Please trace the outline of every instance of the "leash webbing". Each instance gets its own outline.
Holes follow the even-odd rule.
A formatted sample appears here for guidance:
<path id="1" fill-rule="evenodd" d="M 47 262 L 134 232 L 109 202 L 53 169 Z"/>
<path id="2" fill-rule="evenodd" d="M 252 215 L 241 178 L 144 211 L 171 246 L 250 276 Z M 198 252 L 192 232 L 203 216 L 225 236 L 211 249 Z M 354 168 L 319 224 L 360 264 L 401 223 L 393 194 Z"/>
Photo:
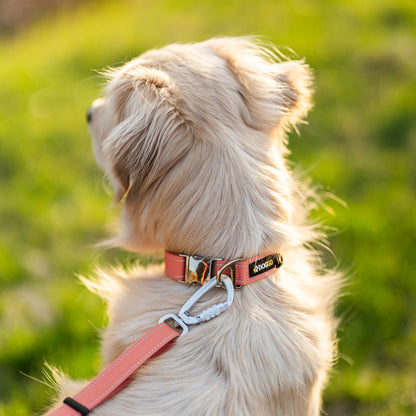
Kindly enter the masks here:
<path id="1" fill-rule="evenodd" d="M 256 256 L 242 261 L 236 260 L 228 262 L 221 260 L 216 260 L 215 269 L 211 270 L 212 258 L 208 263 L 206 259 L 190 256 L 176 255 L 172 253 L 166 252 L 166 275 L 175 279 L 193 283 L 187 277 L 193 273 L 202 285 L 183 306 L 177 315 L 169 313 L 160 319 L 159 324 L 152 329 L 126 350 L 83 389 L 72 397 L 65 398 L 62 405 L 49 413 L 45 416 L 73 416 L 86 415 L 93 409 L 123 388 L 129 383 L 131 375 L 144 363 L 149 359 L 169 348 L 171 341 L 188 332 L 188 325 L 198 324 L 214 318 L 230 307 L 233 301 L 234 289 L 256 280 L 266 277 L 282 265 L 282 257 L 279 253 Z M 227 289 L 227 301 L 212 305 L 195 316 L 190 316 L 189 311 L 198 300 L 213 288 L 221 285 Z M 182 327 L 182 334 L 169 326 L 164 322 L 168 319 L 173 319 L 177 325 Z M 216 278 L 211 278 L 205 281 L 210 276 L 214 270 Z M 227 275 L 227 268 L 230 275 Z"/>
<path id="2" fill-rule="evenodd" d="M 66 398 L 63 405 L 50 412 L 47 416 L 73 416 L 86 415 L 97 406 L 121 389 L 128 380 L 129 377 L 144 363 L 172 341 L 181 335 L 178 332 L 163 322 L 162 322 L 147 333 L 126 350 L 112 363 L 90 382 L 87 386 L 74 396 Z"/>

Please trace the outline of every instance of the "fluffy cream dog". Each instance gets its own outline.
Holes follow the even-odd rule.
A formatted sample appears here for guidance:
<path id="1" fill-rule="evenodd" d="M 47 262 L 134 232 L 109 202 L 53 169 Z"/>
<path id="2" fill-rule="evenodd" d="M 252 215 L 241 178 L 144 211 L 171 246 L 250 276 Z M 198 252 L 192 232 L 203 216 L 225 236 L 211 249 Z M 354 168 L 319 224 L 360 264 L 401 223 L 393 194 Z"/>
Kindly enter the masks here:
<path id="1" fill-rule="evenodd" d="M 167 352 L 145 364 L 127 387 L 90 413 L 99 416 L 130 415 L 268 415 L 318 415 L 321 407 L 321 393 L 334 357 L 335 348 L 333 306 L 339 284 L 337 273 L 320 272 L 320 256 L 310 248 L 310 243 L 322 237 L 307 220 L 310 192 L 295 179 L 286 162 L 286 132 L 301 121 L 311 107 L 311 72 L 302 61 L 280 61 L 275 53 L 246 38 L 219 38 L 196 44 L 174 45 L 148 52 L 117 69 L 109 71 L 105 98 L 95 101 L 88 114 L 97 159 L 114 185 L 115 201 L 123 204 L 123 233 L 111 243 L 138 252 L 160 250 L 225 259 L 248 258 L 265 252 L 280 252 L 285 262 L 275 273 L 236 291 L 234 304 L 216 319 L 194 327 Z M 105 366 L 157 323 L 164 314 L 177 311 L 196 289 L 165 277 L 162 266 L 146 269 L 136 268 L 128 272 L 103 272 L 98 280 L 88 285 L 107 299 L 109 307 L 109 324 L 103 336 L 103 361 Z M 210 292 L 199 305 L 200 310 L 224 299 L 224 290 L 219 288 Z M 76 393 L 82 384 L 68 381 L 62 384 L 62 397 Z"/>

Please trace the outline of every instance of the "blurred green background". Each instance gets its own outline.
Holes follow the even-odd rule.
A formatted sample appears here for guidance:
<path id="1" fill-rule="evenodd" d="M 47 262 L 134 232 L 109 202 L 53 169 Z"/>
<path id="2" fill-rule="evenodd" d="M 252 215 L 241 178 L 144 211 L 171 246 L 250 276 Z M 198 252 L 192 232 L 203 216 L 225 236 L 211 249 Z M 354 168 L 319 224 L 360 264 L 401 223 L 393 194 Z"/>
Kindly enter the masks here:
<path id="1" fill-rule="evenodd" d="M 350 280 L 338 308 L 340 357 L 324 395 L 327 415 L 416 415 L 416 255 L 415 212 L 416 164 L 416 3 L 412 0 L 363 0 L 212 1 L 46 1 L 0 0 L 0 415 L 30 415 L 41 410 L 48 401 L 49 390 L 30 376 L 41 380 L 43 361 L 58 366 L 75 378 L 92 377 L 99 367 L 99 329 L 106 325 L 104 304 L 77 282 L 76 274 L 90 274 L 97 263 L 131 262 L 134 256 L 115 250 L 102 254 L 93 245 L 117 230 L 118 209 L 106 209 L 112 203 L 92 154 L 84 115 L 91 101 L 99 95 L 102 81 L 95 70 L 122 63 L 148 49 L 173 42 L 198 41 L 215 35 L 260 35 L 284 49 L 291 48 L 315 69 L 315 106 L 300 134 L 290 136 L 292 159 L 321 187 L 324 194 L 333 193 L 346 202 L 346 206 L 328 198 L 327 210 L 321 209 L 314 214 L 339 231 L 329 233 L 335 257 L 328 256 L 328 262 L 348 272 Z"/>

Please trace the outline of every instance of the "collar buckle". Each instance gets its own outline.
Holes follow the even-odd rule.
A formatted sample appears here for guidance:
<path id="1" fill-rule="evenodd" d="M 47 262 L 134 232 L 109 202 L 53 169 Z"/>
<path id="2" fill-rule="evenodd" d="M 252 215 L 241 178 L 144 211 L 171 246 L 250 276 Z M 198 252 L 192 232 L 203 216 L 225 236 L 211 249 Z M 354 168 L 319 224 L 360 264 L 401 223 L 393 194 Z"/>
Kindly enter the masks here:
<path id="1" fill-rule="evenodd" d="M 185 271 L 184 282 L 188 284 L 198 283 L 203 285 L 213 278 L 216 274 L 216 261 L 222 259 L 199 257 L 201 256 L 194 256 L 179 254 L 180 256 L 185 258 Z"/>

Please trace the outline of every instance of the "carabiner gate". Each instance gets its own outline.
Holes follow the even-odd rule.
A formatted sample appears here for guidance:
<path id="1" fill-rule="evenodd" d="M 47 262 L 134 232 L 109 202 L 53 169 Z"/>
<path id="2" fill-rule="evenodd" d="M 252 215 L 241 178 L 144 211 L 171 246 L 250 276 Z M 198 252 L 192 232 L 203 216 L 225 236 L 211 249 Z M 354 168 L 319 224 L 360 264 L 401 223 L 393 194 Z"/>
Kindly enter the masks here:
<path id="1" fill-rule="evenodd" d="M 229 307 L 231 306 L 234 298 L 234 288 L 233 283 L 230 277 L 223 275 L 221 277 L 221 282 L 225 287 L 227 291 L 227 301 L 213 305 L 194 316 L 189 315 L 189 311 L 200 298 L 205 295 L 208 291 L 217 286 L 217 279 L 215 278 L 210 279 L 207 283 L 199 288 L 188 300 L 182 307 L 178 314 L 178 316 L 171 313 L 164 316 L 159 320 L 159 324 L 170 318 L 172 319 L 183 328 L 183 332 L 181 336 L 185 335 L 188 331 L 187 325 L 199 324 L 205 322 L 218 316 Z"/>

